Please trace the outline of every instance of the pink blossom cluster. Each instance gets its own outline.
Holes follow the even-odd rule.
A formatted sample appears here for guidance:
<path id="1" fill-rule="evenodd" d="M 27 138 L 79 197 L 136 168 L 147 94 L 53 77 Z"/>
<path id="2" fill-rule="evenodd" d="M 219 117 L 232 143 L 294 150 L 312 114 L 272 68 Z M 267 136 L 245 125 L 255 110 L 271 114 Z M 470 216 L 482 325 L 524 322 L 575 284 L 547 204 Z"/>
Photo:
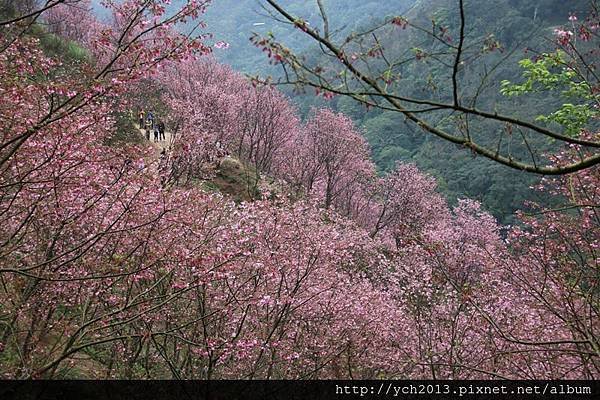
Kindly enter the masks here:
<path id="1" fill-rule="evenodd" d="M 563 46 L 568 44 L 573 36 L 573 32 L 569 30 L 564 30 L 558 28 L 554 30 L 554 33 L 557 38 L 558 42 Z"/>

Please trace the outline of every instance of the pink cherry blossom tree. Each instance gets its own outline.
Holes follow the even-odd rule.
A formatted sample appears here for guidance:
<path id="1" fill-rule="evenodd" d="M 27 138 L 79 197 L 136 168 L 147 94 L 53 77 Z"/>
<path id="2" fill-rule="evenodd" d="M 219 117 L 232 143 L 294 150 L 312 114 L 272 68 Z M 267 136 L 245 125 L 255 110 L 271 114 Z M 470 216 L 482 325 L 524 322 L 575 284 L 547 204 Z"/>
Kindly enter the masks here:
<path id="1" fill-rule="evenodd" d="M 80 0 L 73 2 L 64 2 L 48 9 L 43 15 L 43 18 L 48 27 L 48 31 L 62 37 L 79 43 L 88 47 L 92 45 L 94 39 L 98 38 L 100 31 L 103 27 L 98 21 L 93 14 L 91 0 Z"/>
<path id="2" fill-rule="evenodd" d="M 312 115 L 293 143 L 293 151 L 288 165 L 287 178 L 291 185 L 303 189 L 310 196 L 315 196 L 322 200 L 324 207 L 328 208 L 344 198 L 345 194 L 351 193 L 359 182 L 374 174 L 374 166 L 369 157 L 369 149 L 367 143 L 357 131 L 349 118 L 341 114 L 337 114 L 327 109 L 314 110 Z M 342 207 L 338 210 L 343 212 Z"/>
<path id="3" fill-rule="evenodd" d="M 248 96 L 241 99 L 242 104 L 238 115 L 238 124 L 240 132 L 237 136 L 237 153 L 240 158 L 248 160 L 260 172 L 277 174 L 282 168 L 282 164 L 288 161 L 285 152 L 289 150 L 290 142 L 299 129 L 299 122 L 294 109 L 290 104 L 288 99 L 280 92 L 274 88 L 260 86 L 252 89 Z"/>
<path id="4" fill-rule="evenodd" d="M 150 73 L 157 61 L 197 53 L 198 41 L 170 34 L 167 27 L 184 18 L 196 17 L 201 4 L 187 5 L 172 19 L 160 20 L 162 2 L 107 3 L 119 17 L 117 24 L 99 31 L 89 44 L 96 59 L 97 63 L 84 65 L 67 73 L 60 61 L 43 55 L 37 40 L 24 32 L 9 31 L 3 38 L 0 54 L 1 90 L 5 101 L 0 108 L 1 139 L 0 152 L 0 212 L 2 220 L 1 272 L 5 299 L 2 312 L 5 320 L 0 333 L 3 371 L 13 377 L 55 376 L 67 367 L 69 358 L 98 344 L 119 342 L 122 333 L 105 327 L 134 325 L 139 322 L 139 316 L 158 308 L 142 298 L 155 295 L 156 282 L 145 285 L 153 278 L 163 280 L 172 273 L 163 269 L 154 273 L 165 253 L 153 244 L 161 220 L 168 212 L 167 202 L 147 162 L 149 153 L 131 146 L 119 150 L 105 145 L 114 131 L 113 112 L 123 108 L 116 95 L 125 91 L 128 84 Z M 147 42 L 145 35 L 159 29 L 165 30 L 152 42 Z M 150 27 L 141 14 L 153 16 L 154 21 Z M 110 41 L 119 28 L 122 40 Z M 114 44 L 112 56 L 102 58 Z M 111 325 L 122 318 L 128 322 Z"/>
<path id="5" fill-rule="evenodd" d="M 388 235 L 400 247 L 403 242 L 411 240 L 411 236 L 418 236 L 428 228 L 447 218 L 447 207 L 444 200 L 436 191 L 436 184 L 434 179 L 421 173 L 414 165 L 398 163 L 395 169 L 376 182 L 373 186 L 369 205 L 372 214 L 370 224 L 371 236 Z"/>

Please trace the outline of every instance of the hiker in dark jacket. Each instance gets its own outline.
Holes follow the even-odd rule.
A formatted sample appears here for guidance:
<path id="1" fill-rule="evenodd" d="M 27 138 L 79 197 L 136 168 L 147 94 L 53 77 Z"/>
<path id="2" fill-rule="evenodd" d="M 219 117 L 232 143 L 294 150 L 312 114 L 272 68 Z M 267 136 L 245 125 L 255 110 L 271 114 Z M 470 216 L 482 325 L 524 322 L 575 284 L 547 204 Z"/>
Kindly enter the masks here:
<path id="1" fill-rule="evenodd" d="M 166 140 L 165 137 L 165 125 L 163 121 L 161 119 L 158 124 L 159 136 L 160 140 Z"/>

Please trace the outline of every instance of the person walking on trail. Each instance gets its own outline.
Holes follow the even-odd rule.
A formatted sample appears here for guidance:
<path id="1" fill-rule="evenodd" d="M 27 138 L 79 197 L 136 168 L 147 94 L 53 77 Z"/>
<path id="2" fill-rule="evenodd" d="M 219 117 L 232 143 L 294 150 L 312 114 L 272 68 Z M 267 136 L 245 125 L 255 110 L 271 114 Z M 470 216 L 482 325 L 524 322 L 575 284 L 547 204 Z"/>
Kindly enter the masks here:
<path id="1" fill-rule="evenodd" d="M 158 124 L 159 136 L 160 140 L 164 141 L 165 140 L 165 125 L 163 121 L 161 119 Z"/>
<path id="2" fill-rule="evenodd" d="M 158 142 L 159 140 L 159 130 L 157 126 L 155 126 L 154 129 L 154 142 Z"/>
<path id="3" fill-rule="evenodd" d="M 153 121 L 148 117 L 145 122 L 145 126 L 147 133 L 147 139 L 150 140 L 150 133 L 153 129 Z"/>
<path id="4" fill-rule="evenodd" d="M 145 114 L 143 110 L 140 110 L 139 115 L 138 113 L 139 121 L 139 125 L 143 130 L 144 124 Z"/>

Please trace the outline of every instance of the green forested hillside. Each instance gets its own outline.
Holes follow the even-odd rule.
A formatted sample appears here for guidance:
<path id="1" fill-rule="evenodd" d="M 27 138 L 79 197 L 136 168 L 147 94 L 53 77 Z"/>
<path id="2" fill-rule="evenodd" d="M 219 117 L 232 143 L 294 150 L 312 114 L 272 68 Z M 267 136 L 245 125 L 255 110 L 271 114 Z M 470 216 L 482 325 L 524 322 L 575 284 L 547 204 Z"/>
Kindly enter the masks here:
<path id="1" fill-rule="evenodd" d="M 296 45 L 307 48 L 312 45 L 300 32 L 289 25 L 278 22 L 268 12 L 262 0 L 213 0 L 202 18 L 208 26 L 202 32 L 210 32 L 213 36 L 213 42 L 224 41 L 229 44 L 229 48 L 225 50 L 216 49 L 215 55 L 219 61 L 229 64 L 240 72 L 252 74 L 261 73 L 275 73 L 276 69 L 270 67 L 265 56 L 256 47 L 251 44 L 249 39 L 253 33 L 264 34 L 271 32 L 281 37 L 283 36 Z M 390 15 L 409 10 L 416 0 L 325 0 L 323 4 L 330 17 L 330 23 L 340 33 L 347 33 L 361 26 L 366 26 L 378 20 L 381 16 Z M 280 2 L 293 11 L 304 16 L 310 24 L 317 25 L 322 22 L 316 0 L 304 1 L 285 0 Z M 96 12 L 101 14 L 107 10 L 100 5 L 100 0 L 92 0 Z M 186 2 L 184 0 L 172 0 L 171 9 L 176 9 Z M 190 29 L 187 25 L 181 29 Z"/>
<path id="2" fill-rule="evenodd" d="M 208 25 L 208 31 L 214 34 L 216 40 L 223 40 L 229 43 L 230 47 L 225 51 L 216 51 L 216 55 L 219 60 L 232 65 L 235 69 L 245 73 L 276 73 L 275 69 L 269 67 L 266 57 L 250 43 L 249 39 L 253 33 L 265 34 L 272 31 L 278 37 L 284 36 L 296 46 L 307 48 L 312 45 L 299 30 L 288 25 L 279 23 L 272 18 L 259 0 L 214 0 L 204 18 Z M 391 14 L 408 10 L 415 0 L 393 0 L 389 1 L 357 0 L 328 0 L 323 3 L 331 18 L 330 24 L 340 31 L 346 33 L 355 29 L 360 25 L 369 24 L 377 20 L 380 15 Z M 294 12 L 304 16 L 309 23 L 316 27 L 322 22 L 316 1 L 302 1 L 284 0 L 283 4 Z"/>
<path id="3" fill-rule="evenodd" d="M 347 98 L 337 97 L 328 102 L 309 94 L 294 97 L 304 113 L 312 106 L 326 104 L 349 115 L 359 124 L 372 147 L 373 157 L 381 171 L 391 170 L 397 160 L 413 162 L 438 178 L 440 188 L 451 202 L 467 197 L 478 200 L 503 223 L 514 223 L 514 210 L 525 208 L 527 200 L 548 202 L 552 199 L 538 199 L 530 186 L 540 180 L 538 176 L 513 170 L 472 154 L 452 144 L 426 134 L 414 126 L 406 123 L 403 115 L 392 111 L 372 110 L 367 112 L 364 107 Z M 496 39 L 502 49 L 471 63 L 458 77 L 466 101 L 472 100 L 472 94 L 478 91 L 477 106 L 483 109 L 500 112 L 533 121 L 539 114 L 547 114 L 557 109 L 565 100 L 545 93 L 534 93 L 524 97 L 507 98 L 499 93 L 501 80 L 521 81 L 522 71 L 518 61 L 552 49 L 553 28 L 566 23 L 570 14 L 583 15 L 587 5 L 586 1 L 565 2 L 552 0 L 534 1 L 503 0 L 495 2 L 492 11 L 489 2 L 469 1 L 465 3 L 468 39 L 473 43 L 488 37 Z M 425 57 L 422 62 L 408 63 L 400 69 L 403 79 L 398 85 L 403 94 L 416 99 L 426 91 L 428 96 L 443 101 L 451 99 L 451 70 Z M 410 21 L 426 26 L 436 25 L 447 27 L 450 32 L 458 30 L 459 16 L 455 1 L 418 0 L 405 15 Z M 379 38 L 387 52 L 394 55 L 418 51 L 419 47 L 435 49 L 431 41 L 416 33 L 398 33 L 391 31 L 390 36 Z M 503 128 L 481 120 L 473 119 L 471 129 L 489 143 L 496 140 L 496 130 Z M 554 145 L 543 140 L 529 139 L 541 153 Z M 451 116 L 433 114 L 427 118 L 443 127 Z M 386 12 L 379 12 L 380 16 L 385 17 Z"/>

